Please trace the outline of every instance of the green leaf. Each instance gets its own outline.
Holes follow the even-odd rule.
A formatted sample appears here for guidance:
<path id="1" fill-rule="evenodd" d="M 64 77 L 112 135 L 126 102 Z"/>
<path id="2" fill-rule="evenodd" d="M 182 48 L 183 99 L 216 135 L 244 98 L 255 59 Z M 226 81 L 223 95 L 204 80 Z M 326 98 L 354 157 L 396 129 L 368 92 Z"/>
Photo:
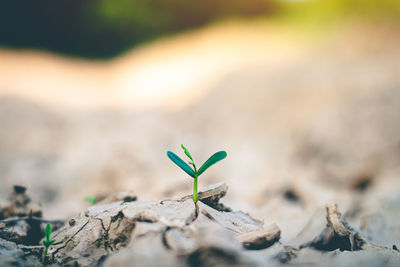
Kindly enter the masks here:
<path id="1" fill-rule="evenodd" d="M 193 159 L 190 153 L 186 147 L 182 144 L 181 145 L 182 149 L 183 149 L 185 154 L 186 154 L 189 159 L 193 161 Z"/>
<path id="2" fill-rule="evenodd" d="M 46 226 L 45 231 L 45 235 L 46 241 L 49 241 L 50 240 L 51 230 L 51 225 L 48 223 Z"/>
<path id="3" fill-rule="evenodd" d="M 96 202 L 96 197 L 92 196 L 86 196 L 84 200 L 92 204 L 93 205 L 95 205 L 97 201 Z"/>
<path id="4" fill-rule="evenodd" d="M 203 172 L 214 164 L 223 159 L 227 156 L 227 153 L 224 151 L 220 151 L 214 154 L 202 165 L 198 171 L 198 176 L 202 174 Z"/>
<path id="5" fill-rule="evenodd" d="M 177 155 L 170 151 L 168 151 L 167 154 L 168 157 L 177 165 L 184 171 L 189 175 L 194 178 L 195 177 L 194 170 L 188 165 L 180 158 Z"/>

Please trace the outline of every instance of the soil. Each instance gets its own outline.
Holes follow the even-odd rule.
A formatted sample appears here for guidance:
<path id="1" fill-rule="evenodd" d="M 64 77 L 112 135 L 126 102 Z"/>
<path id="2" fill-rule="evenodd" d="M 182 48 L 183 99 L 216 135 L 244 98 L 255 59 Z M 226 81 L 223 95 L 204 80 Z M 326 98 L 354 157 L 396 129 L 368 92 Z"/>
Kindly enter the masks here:
<path id="1" fill-rule="evenodd" d="M 44 259 L 45 264 L 65 266 L 125 266 L 129 265 L 142 266 L 275 266 L 289 262 L 299 264 L 311 264 L 315 266 L 336 266 L 344 256 L 352 261 L 351 266 L 358 266 L 366 257 L 360 258 L 358 253 L 350 255 L 344 251 L 356 252 L 361 250 L 368 257 L 381 257 L 385 266 L 394 266 L 400 259 L 400 253 L 396 246 L 389 248 L 372 244 L 363 235 L 348 224 L 334 203 L 326 206 L 326 224 L 321 233 L 308 242 L 295 246 L 290 246 L 280 241 L 281 231 L 276 224 L 264 227 L 264 223 L 240 211 L 220 211 L 220 199 L 226 194 L 228 189 L 226 184 L 216 184 L 199 194 L 199 201 L 195 204 L 190 196 L 177 200 L 164 200 L 160 202 L 139 201 L 136 197 L 127 198 L 128 192 L 114 195 L 63 222 L 51 222 L 55 228 L 51 238 L 55 240 Z M 44 249 L 37 238 L 39 232 L 43 236 L 44 225 L 47 221 L 35 216 L 31 214 L 11 214 L 17 217 L 2 220 L 0 231 L 0 254 L 4 266 L 41 266 L 40 260 Z M 2 215 L 16 206 L 29 210 L 30 201 L 26 201 L 22 206 L 14 200 L 18 197 L 28 199 L 24 192 L 18 192 L 15 186 L 15 191 L 7 205 L 0 210 Z M 324 257 L 332 251 L 336 251 L 330 262 L 321 264 Z M 214 204 L 207 204 L 211 197 Z"/>

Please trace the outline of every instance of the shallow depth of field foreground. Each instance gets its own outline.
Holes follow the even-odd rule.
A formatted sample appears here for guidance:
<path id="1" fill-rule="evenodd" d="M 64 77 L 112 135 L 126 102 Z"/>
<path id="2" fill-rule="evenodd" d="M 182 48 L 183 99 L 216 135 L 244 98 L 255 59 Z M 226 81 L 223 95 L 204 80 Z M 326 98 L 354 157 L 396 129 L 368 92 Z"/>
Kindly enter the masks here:
<path id="1" fill-rule="evenodd" d="M 1 24 L 0 53 L 0 266 L 305 266 L 400 266 L 400 20 L 400 8 L 396 1 L 385 0 L 380 4 L 370 1 L 361 9 L 354 8 L 360 1 L 327 0 L 325 5 L 317 1 L 256 1 L 260 8 L 250 8 L 245 1 L 236 0 L 227 14 L 214 6 L 219 1 L 203 3 L 211 9 L 192 9 L 175 4 L 168 7 L 170 18 L 179 17 L 183 21 L 171 23 L 171 28 L 161 28 L 161 15 L 130 13 L 130 8 L 100 0 L 103 14 L 113 17 L 112 24 L 91 32 L 87 23 L 82 25 L 80 36 L 70 27 L 71 38 L 82 38 L 82 42 L 51 41 L 33 36 L 15 39 Z M 110 35 L 103 33 L 125 23 L 145 29 L 130 32 L 131 28 L 122 28 Z M 213 154 L 219 151 L 214 161 L 221 160 L 203 172 L 201 165 Z M 184 160 L 194 170 L 183 170 L 176 155 Z M 154 25 L 144 18 L 152 15 L 156 18 Z M 198 196 L 191 196 L 198 180 Z M 184 154 L 181 143 L 190 151 L 190 157 Z M 102 38 L 92 40 L 91 33 Z"/>

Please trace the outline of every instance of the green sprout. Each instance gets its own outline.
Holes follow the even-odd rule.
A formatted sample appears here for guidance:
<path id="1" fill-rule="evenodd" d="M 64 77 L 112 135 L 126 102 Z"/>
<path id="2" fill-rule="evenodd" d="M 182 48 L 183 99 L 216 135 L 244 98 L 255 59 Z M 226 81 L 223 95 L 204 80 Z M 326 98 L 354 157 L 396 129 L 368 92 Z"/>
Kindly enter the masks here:
<path id="1" fill-rule="evenodd" d="M 44 247 L 44 249 L 42 257 L 42 263 L 45 264 L 45 261 L 47 254 L 49 246 L 53 244 L 56 241 L 54 240 L 50 240 L 51 232 L 51 226 L 49 223 L 46 225 L 45 232 L 45 240 L 43 241 Z"/>
<path id="2" fill-rule="evenodd" d="M 181 146 L 184 152 L 189 159 L 188 164 L 174 153 L 170 151 L 167 152 L 167 156 L 177 165 L 184 171 L 194 179 L 193 194 L 193 202 L 196 203 L 198 198 L 197 188 L 198 184 L 198 177 L 207 169 L 219 161 L 225 158 L 228 154 L 224 151 L 220 151 L 214 154 L 197 170 L 196 166 L 192 157 L 190 153 L 186 147 L 182 144 Z M 193 168 L 188 165 L 189 163 Z"/>
<path id="3" fill-rule="evenodd" d="M 84 199 L 85 201 L 91 203 L 93 205 L 95 205 L 97 201 L 96 197 L 94 196 L 86 196 Z"/>

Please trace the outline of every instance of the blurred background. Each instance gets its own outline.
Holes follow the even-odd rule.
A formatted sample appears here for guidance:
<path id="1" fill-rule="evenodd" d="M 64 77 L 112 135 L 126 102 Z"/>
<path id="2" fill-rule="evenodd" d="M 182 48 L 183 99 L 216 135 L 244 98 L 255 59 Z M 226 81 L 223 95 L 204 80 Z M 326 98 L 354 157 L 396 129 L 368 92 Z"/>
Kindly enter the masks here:
<path id="1" fill-rule="evenodd" d="M 354 220 L 360 220 L 361 216 L 384 210 L 386 218 L 399 214 L 400 196 L 400 1 L 396 0 L 272 0 L 190 1 L 168 0 L 93 0 L 27 1 L 0 1 L 0 199 L 6 199 L 14 184 L 26 185 L 33 200 L 41 203 L 46 218 L 64 218 L 90 205 L 83 200 L 87 196 L 102 197 L 115 192 L 133 190 L 142 201 L 175 198 L 191 193 L 192 180 L 166 158 L 166 151 L 171 150 L 182 156 L 181 142 L 188 147 L 198 166 L 217 150 L 226 150 L 229 157 L 204 173 L 199 181 L 200 189 L 217 182 L 225 182 L 230 186 L 225 203 L 235 209 L 241 209 L 268 222 L 278 222 L 286 238 L 299 231 L 311 216 L 332 200 Z M 392 222 L 400 235 L 400 221 L 397 216 Z"/>

